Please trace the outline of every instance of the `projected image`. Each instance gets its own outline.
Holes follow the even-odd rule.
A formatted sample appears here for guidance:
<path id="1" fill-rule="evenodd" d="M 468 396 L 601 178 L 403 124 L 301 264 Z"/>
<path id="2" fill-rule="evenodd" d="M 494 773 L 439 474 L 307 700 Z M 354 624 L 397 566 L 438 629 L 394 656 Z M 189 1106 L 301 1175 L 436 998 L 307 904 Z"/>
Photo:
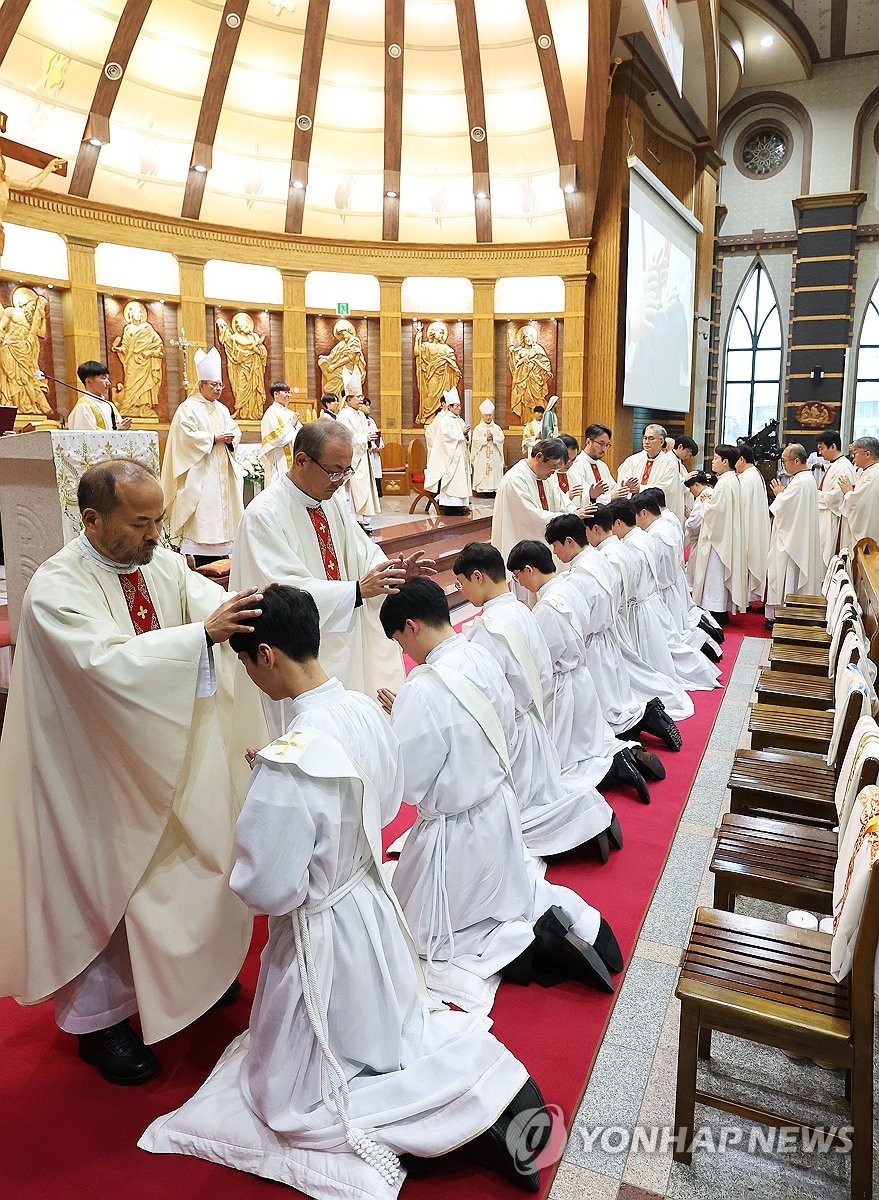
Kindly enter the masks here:
<path id="1" fill-rule="evenodd" d="M 692 320 L 694 285 L 693 256 L 661 233 L 633 205 L 629 214 L 628 284 L 624 400 L 624 404 L 687 412 L 689 406 L 692 346 Z"/>

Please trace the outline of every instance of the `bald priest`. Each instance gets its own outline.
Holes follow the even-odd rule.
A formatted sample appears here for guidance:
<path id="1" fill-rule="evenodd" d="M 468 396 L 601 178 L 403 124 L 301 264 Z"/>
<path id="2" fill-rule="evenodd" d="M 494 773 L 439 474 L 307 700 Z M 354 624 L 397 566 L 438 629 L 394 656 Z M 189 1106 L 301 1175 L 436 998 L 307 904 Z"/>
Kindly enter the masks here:
<path id="1" fill-rule="evenodd" d="M 160 1068 L 148 1045 L 174 1034 L 222 999 L 234 1000 L 235 979 L 252 936 L 250 912 L 229 888 L 234 826 L 246 784 L 245 747 L 265 744 L 266 731 L 255 688 L 232 709 L 233 675 L 244 671 L 224 643 L 258 613 L 259 592 L 232 596 L 188 568 L 184 558 L 158 545 L 165 503 L 155 476 L 131 459 L 114 459 L 86 470 L 77 490 L 84 531 L 38 568 L 26 590 L 0 751 L 4 801 L 0 808 L 0 903 L 6 930 L 0 946 L 0 995 L 12 995 L 26 1005 L 53 997 L 58 1026 L 78 1038 L 78 1054 L 114 1084 L 142 1084 Z M 143 1039 L 128 1022 L 136 1011 L 140 1017 Z"/>

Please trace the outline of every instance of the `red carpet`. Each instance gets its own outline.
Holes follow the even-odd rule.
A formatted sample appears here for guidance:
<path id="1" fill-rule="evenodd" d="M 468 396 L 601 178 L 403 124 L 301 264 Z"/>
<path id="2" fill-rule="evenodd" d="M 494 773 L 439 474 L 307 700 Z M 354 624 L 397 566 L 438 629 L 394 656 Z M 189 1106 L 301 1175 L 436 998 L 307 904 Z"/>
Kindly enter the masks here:
<path id="1" fill-rule="evenodd" d="M 185 1194 L 188 1200 L 253 1200 L 273 1194 L 263 1180 L 181 1156 L 150 1156 L 135 1147 L 139 1136 L 153 1118 L 178 1106 L 197 1089 L 230 1039 L 245 1027 L 258 969 L 258 955 L 266 933 L 261 920 L 242 975 L 243 997 L 233 1008 L 208 1014 L 189 1029 L 157 1048 L 164 1067 L 159 1077 L 143 1087 L 122 1090 L 109 1085 L 76 1057 L 74 1039 L 55 1028 L 51 1004 L 23 1010 L 10 1000 L 0 1001 L 0 1053 L 2 1057 L 0 1156 L 5 1194 L 18 1200 L 103 1200 L 118 1196 L 130 1200 L 167 1200 L 167 1196 Z M 549 878 L 578 890 L 609 917 L 627 959 L 631 955 L 714 723 L 724 690 L 694 694 L 697 714 L 681 726 L 685 745 L 679 754 L 661 751 L 669 777 L 651 786 L 652 804 L 644 807 L 626 793 L 612 798 L 625 834 L 625 847 L 604 866 L 577 858 L 549 869 Z M 615 1000 L 572 984 L 545 990 L 503 984 L 493 1012 L 495 1033 L 526 1064 L 550 1104 L 559 1105 L 569 1126 L 574 1118 Z M 411 1200 L 445 1200 L 451 1193 L 462 1200 L 490 1197 L 509 1200 L 522 1193 L 493 1174 L 472 1169 L 463 1162 L 442 1166 L 431 1179 L 407 1181 L 403 1194 Z M 743 636 L 765 636 L 762 616 L 748 614 L 727 626 L 722 681 L 728 680 Z M 543 1170 L 544 1196 L 548 1191 L 556 1166 Z M 395 837 L 411 820 L 411 815 L 388 832 Z"/>

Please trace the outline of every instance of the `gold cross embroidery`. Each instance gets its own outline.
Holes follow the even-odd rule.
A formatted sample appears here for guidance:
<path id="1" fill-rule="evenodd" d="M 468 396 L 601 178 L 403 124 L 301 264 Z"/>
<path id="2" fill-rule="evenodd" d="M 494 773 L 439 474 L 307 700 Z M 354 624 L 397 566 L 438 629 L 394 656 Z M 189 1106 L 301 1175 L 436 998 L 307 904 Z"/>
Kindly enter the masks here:
<path id="1" fill-rule="evenodd" d="M 140 606 L 138 610 L 138 618 L 142 621 L 146 619 L 147 614 L 147 610 L 145 606 Z"/>

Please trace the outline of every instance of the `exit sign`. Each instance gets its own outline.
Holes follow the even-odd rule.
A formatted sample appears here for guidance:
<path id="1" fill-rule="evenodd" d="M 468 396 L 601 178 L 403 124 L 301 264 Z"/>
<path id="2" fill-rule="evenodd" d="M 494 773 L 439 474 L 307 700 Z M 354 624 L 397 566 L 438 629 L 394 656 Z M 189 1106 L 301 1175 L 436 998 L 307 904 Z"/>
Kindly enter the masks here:
<path id="1" fill-rule="evenodd" d="M 338 302 L 336 308 L 337 306 L 337 316 L 348 316 L 350 312 L 350 307 L 348 303 Z"/>

